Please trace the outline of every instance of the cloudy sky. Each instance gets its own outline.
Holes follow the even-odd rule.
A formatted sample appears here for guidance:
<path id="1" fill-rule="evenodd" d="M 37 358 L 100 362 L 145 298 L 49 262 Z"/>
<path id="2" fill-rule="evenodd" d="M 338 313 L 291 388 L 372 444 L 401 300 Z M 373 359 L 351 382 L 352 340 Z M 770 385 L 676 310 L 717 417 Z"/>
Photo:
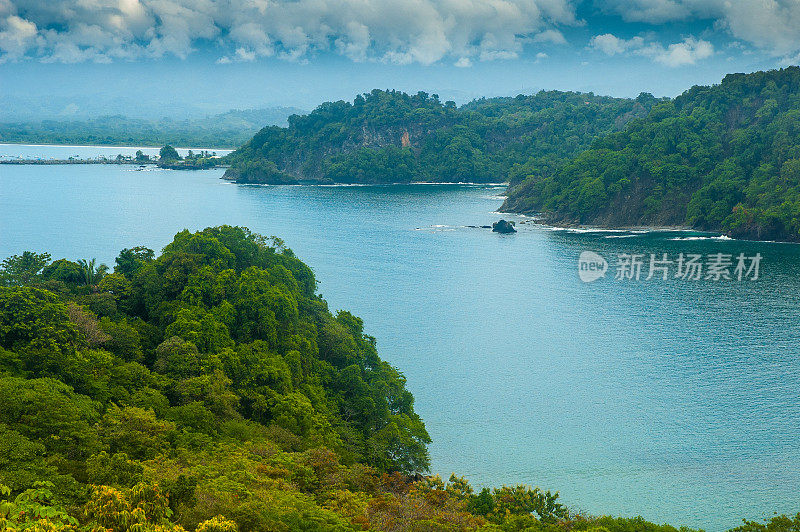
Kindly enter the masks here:
<path id="1" fill-rule="evenodd" d="M 310 108 L 324 100 L 346 98 L 375 87 L 434 92 L 460 103 L 480 95 L 503 95 L 553 88 L 632 96 L 642 91 L 673 96 L 692 85 L 717 82 L 725 73 L 780 67 L 800 62 L 800 0 L 177 0 L 0 0 L 0 97 L 11 105 L 55 109 L 63 114 L 131 108 L 164 111 L 186 109 L 215 111 L 229 108 L 289 105 Z"/>

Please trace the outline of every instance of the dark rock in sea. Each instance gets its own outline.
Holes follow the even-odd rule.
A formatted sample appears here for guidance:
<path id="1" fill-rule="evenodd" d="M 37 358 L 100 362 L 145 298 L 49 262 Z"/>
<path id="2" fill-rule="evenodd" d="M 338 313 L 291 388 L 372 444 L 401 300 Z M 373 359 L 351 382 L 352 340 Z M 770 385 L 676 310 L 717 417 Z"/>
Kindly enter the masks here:
<path id="1" fill-rule="evenodd" d="M 513 233 L 517 231 L 514 227 L 514 222 L 510 222 L 502 219 L 492 224 L 492 231 L 500 233 Z"/>
<path id="2" fill-rule="evenodd" d="M 484 225 L 480 226 L 480 228 L 489 229 L 493 228 L 492 227 L 492 226 L 487 225 Z"/>

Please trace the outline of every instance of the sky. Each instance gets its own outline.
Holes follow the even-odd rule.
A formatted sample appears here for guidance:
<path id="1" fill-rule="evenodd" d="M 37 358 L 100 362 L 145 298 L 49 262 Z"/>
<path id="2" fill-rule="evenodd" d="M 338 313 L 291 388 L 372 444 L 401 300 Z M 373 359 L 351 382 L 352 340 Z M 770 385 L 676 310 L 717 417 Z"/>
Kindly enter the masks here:
<path id="1" fill-rule="evenodd" d="M 0 0 L 0 119 L 20 117 L 71 117 L 108 114 L 185 117 L 212 114 L 230 109 L 288 106 L 311 109 L 323 101 L 346 99 L 375 88 L 393 88 L 411 92 L 422 90 L 462 103 L 481 96 L 513 95 L 547 89 L 573 90 L 627 97 L 647 91 L 657 96 L 675 96 L 693 85 L 718 83 L 726 73 L 778 68 L 800 63 L 800 0 L 137 0 Z"/>

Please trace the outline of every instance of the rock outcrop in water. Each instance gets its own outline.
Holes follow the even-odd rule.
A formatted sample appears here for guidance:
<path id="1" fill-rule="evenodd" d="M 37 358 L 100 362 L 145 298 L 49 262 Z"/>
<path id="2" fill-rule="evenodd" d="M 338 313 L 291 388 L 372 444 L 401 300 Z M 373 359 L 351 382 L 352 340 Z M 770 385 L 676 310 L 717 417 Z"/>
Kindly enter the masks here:
<path id="1" fill-rule="evenodd" d="M 492 231 L 499 233 L 507 234 L 517 232 L 514 226 L 514 222 L 507 221 L 502 219 L 492 224 Z"/>

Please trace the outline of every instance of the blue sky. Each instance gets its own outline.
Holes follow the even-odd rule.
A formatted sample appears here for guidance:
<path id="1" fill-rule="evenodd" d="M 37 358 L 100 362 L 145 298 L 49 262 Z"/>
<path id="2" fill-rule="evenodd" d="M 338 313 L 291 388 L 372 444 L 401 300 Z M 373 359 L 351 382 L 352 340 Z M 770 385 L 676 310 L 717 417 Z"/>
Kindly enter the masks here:
<path id="1" fill-rule="evenodd" d="M 21 113 L 24 108 L 60 116 L 113 112 L 127 114 L 199 114 L 235 108 L 294 106 L 309 109 L 327 99 L 347 99 L 375 87 L 432 92 L 461 103 L 480 96 L 508 95 L 545 89 L 564 89 L 627 96 L 644 91 L 673 97 L 692 85 L 718 82 L 725 74 L 780 67 L 800 62 L 800 0 L 290 0 L 0 0 L 0 117 Z"/>

